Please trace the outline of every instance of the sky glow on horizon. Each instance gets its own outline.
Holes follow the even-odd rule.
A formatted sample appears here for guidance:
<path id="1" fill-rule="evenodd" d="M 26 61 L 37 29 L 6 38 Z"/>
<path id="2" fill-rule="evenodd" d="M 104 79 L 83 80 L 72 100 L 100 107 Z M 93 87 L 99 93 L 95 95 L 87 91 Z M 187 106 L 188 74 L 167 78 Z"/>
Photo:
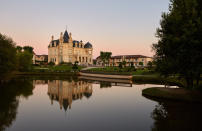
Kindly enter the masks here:
<path id="1" fill-rule="evenodd" d="M 48 54 L 48 45 L 51 39 L 51 36 L 54 35 L 54 39 L 58 39 L 61 32 L 65 31 L 67 24 L 67 31 L 72 33 L 73 40 L 81 40 L 85 43 L 89 41 L 94 46 L 93 57 L 95 58 L 99 55 L 100 51 L 111 51 L 113 55 L 132 55 L 138 54 L 152 56 L 151 45 L 156 42 L 155 33 L 160 21 L 162 12 L 167 12 L 168 10 L 169 0 L 56 0 L 48 0 L 50 1 L 42 0 L 0 0 L 0 16 L 1 20 L 0 29 L 0 33 L 4 34 L 12 38 L 20 46 L 29 45 L 33 47 L 36 54 Z"/>

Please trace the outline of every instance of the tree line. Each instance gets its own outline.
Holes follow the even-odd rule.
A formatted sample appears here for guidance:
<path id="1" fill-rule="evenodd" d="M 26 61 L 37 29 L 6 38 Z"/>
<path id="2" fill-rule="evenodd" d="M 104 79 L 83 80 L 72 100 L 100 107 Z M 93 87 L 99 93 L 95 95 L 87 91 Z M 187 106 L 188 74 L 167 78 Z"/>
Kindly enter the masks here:
<path id="1" fill-rule="evenodd" d="M 202 0 L 170 0 L 169 10 L 170 11 L 162 14 L 162 18 L 160 22 L 160 28 L 157 29 L 156 34 L 159 43 L 153 44 L 153 49 L 155 52 L 155 57 L 156 69 L 164 76 L 176 75 L 185 80 L 186 82 L 185 87 L 190 88 L 199 87 L 199 84 L 202 72 L 202 36 L 201 38 L 202 30 Z"/>
<path id="2" fill-rule="evenodd" d="M 34 47 L 26 46 L 22 47 L 20 46 L 16 46 L 16 43 L 10 38 L 5 35 L 4 35 L 0 33 L 0 68 L 0 75 L 5 75 L 3 74 L 9 73 L 15 71 L 27 71 L 31 70 L 32 66 L 33 48 Z"/>

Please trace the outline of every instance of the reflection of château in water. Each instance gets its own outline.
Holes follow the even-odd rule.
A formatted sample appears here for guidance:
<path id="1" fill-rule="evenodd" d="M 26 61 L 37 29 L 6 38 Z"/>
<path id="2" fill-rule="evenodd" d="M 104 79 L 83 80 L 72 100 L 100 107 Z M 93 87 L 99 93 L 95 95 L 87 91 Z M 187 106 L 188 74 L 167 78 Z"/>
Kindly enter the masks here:
<path id="1" fill-rule="evenodd" d="M 62 109 L 62 107 L 66 110 L 67 110 L 68 106 L 70 110 L 71 106 L 73 100 L 82 99 L 83 95 L 84 96 L 88 98 L 92 95 L 92 84 L 84 81 L 80 81 L 76 82 L 73 81 L 71 82 L 59 80 L 54 80 L 52 81 L 48 81 L 48 94 L 51 100 L 51 104 L 53 104 L 53 100 L 54 100 L 58 101 L 60 105 L 60 109 Z"/>

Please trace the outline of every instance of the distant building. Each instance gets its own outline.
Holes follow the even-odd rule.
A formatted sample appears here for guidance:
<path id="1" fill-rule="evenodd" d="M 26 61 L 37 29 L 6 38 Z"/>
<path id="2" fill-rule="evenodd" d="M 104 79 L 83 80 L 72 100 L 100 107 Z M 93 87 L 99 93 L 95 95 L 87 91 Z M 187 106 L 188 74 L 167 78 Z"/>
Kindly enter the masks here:
<path id="1" fill-rule="evenodd" d="M 48 62 L 48 55 L 36 55 L 34 52 L 33 56 L 33 60 L 32 58 L 33 64 L 41 65 L 42 64 L 47 64 Z"/>
<path id="2" fill-rule="evenodd" d="M 48 47 L 48 62 L 54 62 L 56 65 L 62 63 L 60 62 L 72 63 L 76 62 L 77 60 L 79 65 L 92 65 L 93 63 L 93 59 L 92 61 L 93 55 L 93 49 L 92 44 L 88 42 L 85 44 L 81 41 L 73 40 L 72 37 L 71 33 L 68 34 L 67 29 L 64 34 L 64 36 L 62 32 L 61 31 L 60 38 L 56 40 L 55 41 L 53 36 L 52 35 L 52 39 Z"/>
<path id="3" fill-rule="evenodd" d="M 132 63 L 135 67 L 146 67 L 149 61 L 153 61 L 152 57 L 145 56 L 141 55 L 116 55 L 118 56 L 113 56 L 109 59 L 109 63 L 106 65 L 111 66 L 119 66 L 120 63 L 124 61 L 126 62 L 126 66 L 131 66 Z M 104 65 L 100 57 L 97 57 L 96 60 L 96 64 L 97 66 L 101 66 Z"/>

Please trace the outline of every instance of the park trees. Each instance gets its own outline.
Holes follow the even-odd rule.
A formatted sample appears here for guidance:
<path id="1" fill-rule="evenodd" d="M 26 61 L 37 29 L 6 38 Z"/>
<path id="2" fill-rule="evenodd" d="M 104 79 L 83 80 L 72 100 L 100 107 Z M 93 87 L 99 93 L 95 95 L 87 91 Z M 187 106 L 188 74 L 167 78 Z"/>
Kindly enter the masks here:
<path id="1" fill-rule="evenodd" d="M 167 76 L 171 74 L 177 74 L 186 80 L 186 87 L 192 88 L 196 86 L 197 87 L 199 82 L 200 76 L 202 72 L 201 67 L 202 69 L 202 36 L 201 38 L 202 30 L 202 2 L 199 0 L 171 0 L 168 13 L 162 13 L 162 19 L 160 22 L 161 27 L 157 29 L 156 35 L 158 39 L 158 43 L 153 44 L 153 48 L 156 54 L 155 57 L 156 68 L 162 75 Z M 198 83 L 195 86 L 194 83 Z"/>
<path id="2" fill-rule="evenodd" d="M 34 54 L 33 50 L 33 47 L 29 46 L 23 46 L 25 47 L 17 46 L 16 48 L 17 52 L 16 57 L 17 55 L 17 67 L 19 71 L 30 71 L 32 68 L 32 64 L 33 52 Z"/>
<path id="3" fill-rule="evenodd" d="M 30 46 L 24 46 L 23 49 L 24 51 L 28 52 L 33 55 L 34 51 L 33 50 L 34 48 Z"/>
<path id="4" fill-rule="evenodd" d="M 31 69 L 32 63 L 33 52 L 33 48 L 29 46 L 22 47 L 20 46 L 15 47 L 15 42 L 13 42 L 13 40 L 5 35 L 3 35 L 0 33 L 0 68 L 0 74 L 3 75 L 10 72 L 17 70 L 23 71 L 27 71 Z"/>
<path id="5" fill-rule="evenodd" d="M 100 53 L 100 57 L 105 67 L 106 62 L 108 65 L 109 61 L 110 57 L 111 58 L 112 53 L 110 52 L 105 52 L 101 51 Z"/>
<path id="6" fill-rule="evenodd" d="M 20 52 L 17 53 L 18 63 L 18 67 L 19 71 L 30 71 L 32 67 L 32 57 L 33 57 L 31 53 L 30 52 L 25 50 L 26 51 Z"/>
<path id="7" fill-rule="evenodd" d="M 10 72 L 16 69 L 16 64 L 17 60 L 16 57 L 16 53 L 15 44 L 12 39 L 4 35 L 3 36 L 0 32 L 0 72 L 1 76 L 2 74 Z"/>

